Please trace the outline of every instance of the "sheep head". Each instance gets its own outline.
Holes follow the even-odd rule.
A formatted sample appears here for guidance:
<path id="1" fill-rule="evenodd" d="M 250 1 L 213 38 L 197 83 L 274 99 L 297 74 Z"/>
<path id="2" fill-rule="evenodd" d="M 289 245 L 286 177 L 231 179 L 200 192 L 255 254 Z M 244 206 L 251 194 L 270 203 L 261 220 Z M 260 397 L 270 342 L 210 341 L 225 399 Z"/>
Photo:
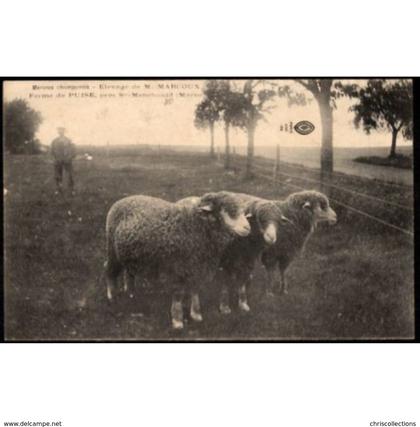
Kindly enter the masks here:
<path id="1" fill-rule="evenodd" d="M 315 191 L 303 191 L 290 195 L 286 200 L 286 201 L 293 204 L 296 208 L 305 210 L 310 215 L 313 226 L 315 226 L 321 222 L 326 222 L 331 225 L 335 224 L 337 221 L 337 216 L 334 210 L 330 206 L 328 198 L 322 193 Z"/>
<path id="2" fill-rule="evenodd" d="M 264 240 L 269 246 L 276 242 L 279 225 L 284 224 L 287 220 L 278 206 L 273 201 L 259 201 L 249 207 L 249 215 L 252 215 L 252 224 L 256 224 L 259 233 L 263 236 Z"/>
<path id="3" fill-rule="evenodd" d="M 211 222 L 220 222 L 229 231 L 233 234 L 243 237 L 249 235 L 251 228 L 245 213 L 233 196 L 226 192 L 218 192 L 216 193 L 208 193 L 201 197 L 199 202 L 196 205 L 196 210 L 207 216 Z"/>

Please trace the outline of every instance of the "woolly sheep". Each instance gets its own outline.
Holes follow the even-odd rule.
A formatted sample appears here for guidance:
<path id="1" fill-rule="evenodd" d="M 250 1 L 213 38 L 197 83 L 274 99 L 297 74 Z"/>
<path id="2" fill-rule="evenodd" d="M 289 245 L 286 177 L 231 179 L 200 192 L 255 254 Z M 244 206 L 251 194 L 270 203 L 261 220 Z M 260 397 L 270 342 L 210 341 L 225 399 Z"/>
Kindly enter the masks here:
<path id="1" fill-rule="evenodd" d="M 278 263 L 281 276 L 281 291 L 287 294 L 287 286 L 285 280 L 285 271 L 296 255 L 302 251 L 306 242 L 318 223 L 326 221 L 333 225 L 337 221 L 336 213 L 330 208 L 328 199 L 324 194 L 314 191 L 302 191 L 291 195 L 283 201 L 262 199 L 255 196 L 237 193 L 232 193 L 250 218 L 251 234 L 245 238 L 236 238 L 227 248 L 223 254 L 220 265 L 222 285 L 222 289 L 219 308 L 222 313 L 227 314 L 231 312 L 229 305 L 229 291 L 228 286 L 234 284 L 238 291 L 239 301 L 239 309 L 246 311 L 250 310 L 247 299 L 247 290 L 252 278 L 252 273 L 256 260 L 260 255 L 268 274 L 267 294 L 272 296 L 275 277 L 275 268 Z"/>
<path id="2" fill-rule="evenodd" d="M 238 304 L 240 309 L 244 311 L 250 310 L 247 300 L 246 293 L 246 288 L 250 280 L 252 271 L 255 263 L 261 254 L 265 246 L 270 245 L 275 243 L 277 239 L 277 232 L 278 224 L 286 220 L 281 211 L 276 204 L 271 201 L 254 196 L 242 193 L 228 193 L 232 195 L 244 210 L 246 216 L 248 217 L 251 228 L 251 233 L 246 237 L 236 237 L 228 246 L 222 255 L 219 267 L 220 272 L 218 278 L 222 281 L 220 302 L 219 309 L 224 314 L 228 314 L 231 312 L 228 301 L 229 297 L 229 288 L 237 287 L 239 299 Z M 199 199 L 195 196 L 178 201 L 177 203 L 186 206 L 190 206 L 196 204 Z"/>
<path id="3" fill-rule="evenodd" d="M 288 221 L 282 224 L 278 231 L 279 237 L 274 245 L 264 250 L 261 258 L 262 262 L 266 269 L 268 276 L 267 293 L 272 294 L 275 288 L 282 293 L 288 294 L 288 287 L 285 278 L 285 271 L 296 256 L 303 251 L 306 243 L 318 224 L 321 222 L 326 222 L 331 225 L 337 223 L 337 216 L 333 209 L 330 207 L 328 198 L 322 193 L 315 191 L 301 191 L 290 195 L 283 201 L 275 201 L 276 205 L 281 209 Z M 275 274 L 276 266 L 278 266 L 280 274 L 280 282 L 275 287 Z"/>
<path id="4" fill-rule="evenodd" d="M 204 194 L 194 206 L 184 206 L 147 196 L 131 196 L 116 202 L 109 211 L 106 223 L 107 257 L 105 265 L 108 298 L 112 299 L 118 276 L 123 270 L 131 286 L 137 273 L 145 277 L 156 277 L 156 272 L 164 274 L 172 279 L 172 297 L 171 312 L 172 326 L 176 329 L 183 329 L 183 315 L 182 302 L 186 289 L 191 293 L 191 302 L 190 313 L 192 320 L 202 321 L 199 299 L 199 284 L 204 281 L 211 280 L 218 267 L 223 251 L 236 235 L 245 236 L 250 233 L 250 226 L 241 208 L 232 196 L 224 192 Z"/>

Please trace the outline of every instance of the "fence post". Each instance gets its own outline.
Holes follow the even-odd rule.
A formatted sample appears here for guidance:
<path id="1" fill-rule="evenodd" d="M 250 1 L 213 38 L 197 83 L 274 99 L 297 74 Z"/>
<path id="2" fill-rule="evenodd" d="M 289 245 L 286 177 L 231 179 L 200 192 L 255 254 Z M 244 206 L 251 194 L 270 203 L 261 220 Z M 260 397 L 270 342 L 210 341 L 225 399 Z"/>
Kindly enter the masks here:
<path id="1" fill-rule="evenodd" d="M 221 147 L 217 146 L 217 159 L 219 163 L 221 161 L 221 157 L 220 148 Z"/>
<path id="2" fill-rule="evenodd" d="M 280 149 L 279 144 L 277 144 L 276 149 L 276 159 L 273 174 L 273 178 L 274 182 L 278 177 L 279 175 L 280 165 Z"/>

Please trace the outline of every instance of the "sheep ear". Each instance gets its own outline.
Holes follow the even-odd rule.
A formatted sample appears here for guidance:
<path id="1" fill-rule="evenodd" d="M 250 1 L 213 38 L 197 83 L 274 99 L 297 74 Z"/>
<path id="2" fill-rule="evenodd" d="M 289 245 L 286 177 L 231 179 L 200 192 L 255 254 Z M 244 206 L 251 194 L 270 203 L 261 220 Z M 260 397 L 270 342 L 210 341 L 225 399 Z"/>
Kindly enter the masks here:
<path id="1" fill-rule="evenodd" d="M 250 218 L 254 215 L 252 213 L 248 213 L 246 214 L 245 215 L 246 218 Z"/>
<path id="2" fill-rule="evenodd" d="M 198 210 L 206 212 L 211 212 L 213 209 L 212 205 L 203 205 L 205 206 L 200 206 L 199 205 Z"/>
<path id="3" fill-rule="evenodd" d="M 306 201 L 303 205 L 302 207 L 305 208 L 311 208 L 311 205 L 309 201 Z"/>
<path id="4" fill-rule="evenodd" d="M 290 222 L 291 221 L 287 219 L 289 218 L 286 218 L 283 214 L 281 217 L 281 222 L 286 223 Z"/>

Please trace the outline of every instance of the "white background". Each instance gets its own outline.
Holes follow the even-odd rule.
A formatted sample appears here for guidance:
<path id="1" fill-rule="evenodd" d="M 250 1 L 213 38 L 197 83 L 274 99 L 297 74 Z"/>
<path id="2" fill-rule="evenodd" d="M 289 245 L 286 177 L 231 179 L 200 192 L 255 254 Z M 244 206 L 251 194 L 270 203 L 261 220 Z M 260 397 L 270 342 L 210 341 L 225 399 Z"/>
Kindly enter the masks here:
<path id="1" fill-rule="evenodd" d="M 418 395 L 420 350 L 418 345 L 390 344 L 109 344 L 9 344 L 0 346 L 0 421 L 63 421 L 64 426 L 212 426 L 323 426 L 369 426 L 370 421 L 420 421 Z M 235 2 L 219 1 L 156 1 L 146 3 L 121 1 L 115 2 L 2 1 L 0 74 L 7 76 L 249 76 L 411 76 L 420 74 L 420 66 L 415 41 L 418 37 L 416 2 L 316 1 L 271 2 L 263 0 Z"/>

